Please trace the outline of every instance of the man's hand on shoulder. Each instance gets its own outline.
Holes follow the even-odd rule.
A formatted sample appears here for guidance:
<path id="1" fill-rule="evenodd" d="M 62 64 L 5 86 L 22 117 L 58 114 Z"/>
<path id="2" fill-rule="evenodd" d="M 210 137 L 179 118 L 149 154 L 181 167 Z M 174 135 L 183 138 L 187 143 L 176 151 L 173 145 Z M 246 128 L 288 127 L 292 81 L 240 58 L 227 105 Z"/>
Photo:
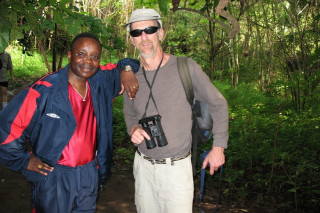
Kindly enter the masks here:
<path id="1" fill-rule="evenodd" d="M 138 82 L 135 76 L 135 73 L 137 73 L 140 67 L 140 61 L 137 61 L 139 60 L 129 58 L 125 58 L 125 59 L 120 60 L 117 65 L 118 65 L 118 69 L 120 70 L 121 76 L 121 90 L 119 94 L 122 94 L 124 90 L 126 91 L 130 99 L 133 100 L 139 88 L 138 87 Z"/>
<path id="2" fill-rule="evenodd" d="M 135 76 L 134 72 L 127 67 L 126 70 L 122 70 L 120 76 L 121 74 L 121 90 L 119 94 L 122 94 L 124 91 L 125 90 L 131 100 L 133 100 L 134 99 L 136 94 L 138 91 L 139 87 L 138 82 Z"/>

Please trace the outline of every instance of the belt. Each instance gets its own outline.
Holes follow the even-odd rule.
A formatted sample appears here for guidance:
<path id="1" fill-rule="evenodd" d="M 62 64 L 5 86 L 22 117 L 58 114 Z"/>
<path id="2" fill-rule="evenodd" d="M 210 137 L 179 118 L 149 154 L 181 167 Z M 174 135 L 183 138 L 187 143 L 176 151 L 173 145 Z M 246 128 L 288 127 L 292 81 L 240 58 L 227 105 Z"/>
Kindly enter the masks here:
<path id="1" fill-rule="evenodd" d="M 166 159 L 169 159 L 167 158 L 157 160 L 153 159 L 150 157 L 143 154 L 137 149 L 137 153 L 144 159 L 149 161 L 153 164 L 166 164 Z M 169 158 L 171 162 L 171 165 L 174 165 L 174 162 L 177 161 L 187 158 L 191 153 L 191 151 L 190 151 L 185 154 L 185 155 L 173 158 Z"/>

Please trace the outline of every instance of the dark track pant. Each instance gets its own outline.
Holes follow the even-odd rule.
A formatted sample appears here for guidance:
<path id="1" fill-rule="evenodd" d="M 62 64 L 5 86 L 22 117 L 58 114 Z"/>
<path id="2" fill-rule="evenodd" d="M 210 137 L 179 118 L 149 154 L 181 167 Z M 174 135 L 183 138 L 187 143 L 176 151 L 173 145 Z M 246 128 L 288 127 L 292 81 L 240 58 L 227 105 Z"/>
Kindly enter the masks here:
<path id="1" fill-rule="evenodd" d="M 96 164 L 94 160 L 85 165 L 74 167 L 70 167 L 59 165 L 55 166 L 54 171 L 48 175 L 45 181 L 32 182 L 32 198 L 33 212 L 40 213 L 76 213 L 80 212 L 87 213 L 94 212 L 96 207 L 96 200 L 98 192 L 98 172 Z"/>

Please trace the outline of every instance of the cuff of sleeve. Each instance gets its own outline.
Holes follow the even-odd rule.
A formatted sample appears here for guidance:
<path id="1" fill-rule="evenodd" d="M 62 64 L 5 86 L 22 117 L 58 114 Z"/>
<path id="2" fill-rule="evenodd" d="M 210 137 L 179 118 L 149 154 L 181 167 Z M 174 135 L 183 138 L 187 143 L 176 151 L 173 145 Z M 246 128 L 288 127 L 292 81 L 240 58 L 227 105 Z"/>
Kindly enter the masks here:
<path id="1" fill-rule="evenodd" d="M 24 159 L 22 170 L 26 170 L 28 166 L 30 159 L 30 154 L 28 151 L 26 154 L 25 161 Z"/>
<path id="2" fill-rule="evenodd" d="M 123 69 L 128 65 L 133 69 L 131 70 L 135 73 L 139 70 L 140 64 L 140 62 L 138 60 L 129 58 L 125 58 L 125 59 L 120 60 L 117 65 L 118 65 L 118 68 L 121 72 L 121 70 L 125 70 Z"/>
<path id="3" fill-rule="evenodd" d="M 221 147 L 227 149 L 228 145 L 228 140 L 229 136 L 227 135 L 223 136 L 225 137 L 219 137 L 215 136 L 213 142 L 213 147 Z"/>

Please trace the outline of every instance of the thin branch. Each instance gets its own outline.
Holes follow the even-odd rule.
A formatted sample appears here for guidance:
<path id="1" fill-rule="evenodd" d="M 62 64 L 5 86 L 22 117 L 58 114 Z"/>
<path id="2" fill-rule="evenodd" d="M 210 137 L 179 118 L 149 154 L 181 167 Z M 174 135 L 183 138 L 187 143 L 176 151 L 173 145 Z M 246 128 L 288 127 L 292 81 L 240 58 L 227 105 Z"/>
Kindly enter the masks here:
<path id="1" fill-rule="evenodd" d="M 204 13 L 200 11 L 193 9 L 184 7 L 180 8 L 175 8 L 175 11 L 179 10 L 183 10 L 199 14 L 204 17 L 208 19 L 209 21 L 214 22 L 218 24 L 228 33 L 228 37 L 229 39 L 233 39 L 240 30 L 240 26 L 238 22 L 228 11 L 224 10 L 224 9 L 227 5 L 229 2 L 229 0 L 221 0 L 216 8 L 217 15 L 218 14 L 223 17 L 230 21 L 233 26 L 233 28 L 230 28 L 227 24 L 222 21 L 212 18 Z"/>
<path id="2" fill-rule="evenodd" d="M 227 19 L 232 23 L 233 27 L 231 32 L 229 32 L 228 37 L 230 39 L 234 38 L 239 31 L 240 31 L 240 27 L 239 22 L 227 11 L 223 9 L 228 5 L 229 1 L 230 0 L 220 0 L 218 6 L 217 4 L 216 10 L 217 14 L 218 14 L 223 17 Z"/>
<path id="3" fill-rule="evenodd" d="M 177 10 L 182 10 L 191 12 L 199 14 L 202 16 L 203 16 L 209 20 L 209 21 L 214 22 L 218 24 L 223 28 L 229 33 L 231 32 L 231 28 L 228 25 L 221 21 L 216 19 L 214 19 L 210 17 L 204 13 L 200 11 L 194 9 L 183 7 L 181 8 L 177 8 Z"/>

